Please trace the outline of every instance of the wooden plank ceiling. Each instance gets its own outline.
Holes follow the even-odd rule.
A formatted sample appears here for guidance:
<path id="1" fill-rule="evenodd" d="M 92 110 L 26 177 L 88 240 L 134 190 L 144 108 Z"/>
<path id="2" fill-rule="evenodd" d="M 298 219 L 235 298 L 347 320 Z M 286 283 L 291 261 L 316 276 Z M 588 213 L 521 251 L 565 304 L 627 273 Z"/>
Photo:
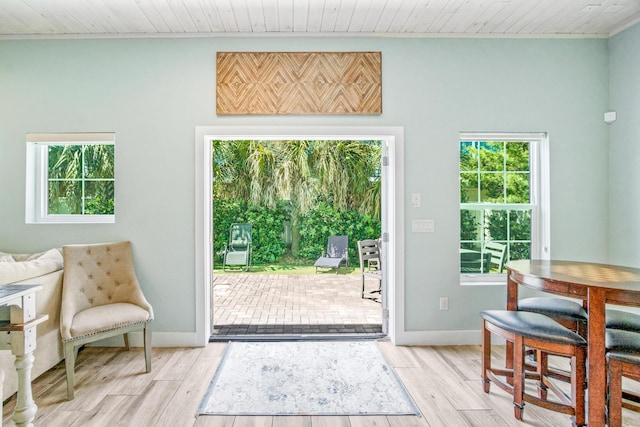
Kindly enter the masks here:
<path id="1" fill-rule="evenodd" d="M 36 36 L 43 37 L 132 37 L 222 35 L 310 34 L 323 36 L 340 35 L 467 36 L 473 37 L 498 36 L 558 36 L 571 35 L 608 37 L 640 20 L 640 0 L 0 0 L 0 37 L 7 38 Z"/>

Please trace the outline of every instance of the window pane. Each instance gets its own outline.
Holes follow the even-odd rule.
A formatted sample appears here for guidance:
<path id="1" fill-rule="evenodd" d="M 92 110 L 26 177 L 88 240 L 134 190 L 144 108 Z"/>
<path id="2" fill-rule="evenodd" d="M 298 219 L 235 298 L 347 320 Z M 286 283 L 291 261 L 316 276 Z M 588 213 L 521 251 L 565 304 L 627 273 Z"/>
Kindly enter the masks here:
<path id="1" fill-rule="evenodd" d="M 500 241 L 504 241 L 508 240 L 508 211 L 500 210 L 487 210 L 485 215 L 486 221 L 486 232 L 487 240 Z"/>
<path id="2" fill-rule="evenodd" d="M 489 273 L 491 266 L 491 253 L 483 253 L 480 248 L 464 249 L 464 248 L 460 250 L 460 273 Z"/>
<path id="3" fill-rule="evenodd" d="M 53 215 L 60 214 L 82 214 L 82 186 L 81 182 L 73 181 L 50 181 L 48 187 L 48 213 Z"/>
<path id="4" fill-rule="evenodd" d="M 471 171 L 475 172 L 478 168 L 477 147 L 477 142 L 465 141 L 460 142 L 460 171 Z"/>
<path id="5" fill-rule="evenodd" d="M 504 203 L 504 175 L 501 173 L 481 173 L 480 179 L 481 179 L 480 187 L 481 193 L 481 202 Z"/>
<path id="6" fill-rule="evenodd" d="M 114 178 L 114 145 L 89 145 L 84 147 L 85 171 L 85 178 L 89 179 L 102 178 Z"/>
<path id="7" fill-rule="evenodd" d="M 89 181 L 85 183 L 85 205 L 84 214 L 89 215 L 95 215 L 114 214 L 114 181 Z"/>
<path id="8" fill-rule="evenodd" d="M 507 181 L 506 192 L 506 203 L 530 203 L 529 173 L 508 173 L 506 176 Z"/>
<path id="9" fill-rule="evenodd" d="M 508 260 L 525 260 L 530 259 L 531 255 L 530 254 L 530 243 L 517 242 L 513 242 L 509 244 L 509 250 L 508 252 L 509 256 Z"/>
<path id="10" fill-rule="evenodd" d="M 525 142 L 510 142 L 506 144 L 506 169 L 509 171 L 529 171 L 529 143 Z"/>
<path id="11" fill-rule="evenodd" d="M 81 178 L 82 152 L 81 146 L 73 145 L 50 145 L 48 148 L 48 163 L 49 171 L 48 175 L 50 179 Z"/>
<path id="12" fill-rule="evenodd" d="M 461 173 L 460 176 L 460 199 L 462 203 L 469 202 L 479 202 L 478 191 L 478 177 L 477 173 Z"/>
<path id="13" fill-rule="evenodd" d="M 480 142 L 480 167 L 482 171 L 504 171 L 504 143 L 500 142 Z"/>
<path id="14" fill-rule="evenodd" d="M 461 241 L 463 245 L 462 247 L 468 249 L 479 248 L 483 234 L 481 225 L 482 223 L 482 212 L 475 210 L 463 210 L 461 212 Z"/>
<path id="15" fill-rule="evenodd" d="M 514 241 L 521 241 L 530 242 L 531 238 L 531 214 L 529 210 L 524 211 L 518 210 L 520 211 L 509 211 L 509 240 Z"/>
<path id="16" fill-rule="evenodd" d="M 486 248 L 487 243 L 495 243 L 506 246 L 505 259 L 529 259 L 524 257 L 530 253 L 531 239 L 531 215 L 529 210 L 511 210 L 489 209 L 479 210 L 461 209 L 461 238 L 460 249 L 461 273 L 480 272 L 481 265 L 484 273 L 499 273 L 496 263 L 490 269 L 484 257 L 490 257 Z M 514 251 L 511 255 L 512 247 Z"/>

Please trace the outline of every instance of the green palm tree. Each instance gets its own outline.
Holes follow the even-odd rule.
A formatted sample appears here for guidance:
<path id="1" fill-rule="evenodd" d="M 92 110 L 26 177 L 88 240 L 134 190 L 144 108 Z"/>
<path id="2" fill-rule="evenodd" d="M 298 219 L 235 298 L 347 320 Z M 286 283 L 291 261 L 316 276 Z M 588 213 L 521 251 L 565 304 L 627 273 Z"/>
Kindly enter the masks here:
<path id="1" fill-rule="evenodd" d="M 294 256 L 298 254 L 300 245 L 300 238 L 299 225 L 300 217 L 315 205 L 317 200 L 317 190 L 316 183 L 312 175 L 312 170 L 309 163 L 309 154 L 313 147 L 313 142 L 306 140 L 291 140 L 277 145 L 278 157 L 278 163 L 275 175 L 276 177 L 275 184 L 279 198 L 288 201 L 290 210 L 291 230 L 291 250 Z"/>
<path id="2" fill-rule="evenodd" d="M 292 230 L 292 251 L 294 255 L 298 253 L 300 238 L 298 226 L 300 218 L 322 200 L 329 202 L 341 209 L 354 209 L 380 219 L 380 144 L 376 141 L 292 140 L 284 141 L 255 140 L 251 141 L 213 141 L 214 198 L 234 198 L 248 201 L 253 207 L 262 206 L 273 208 L 280 201 L 288 201 Z"/>
<path id="3" fill-rule="evenodd" d="M 98 144 L 96 145 L 50 145 L 48 151 L 48 211 L 52 213 L 89 214 L 114 214 L 114 146 L 110 144 Z"/>
<path id="4" fill-rule="evenodd" d="M 322 198 L 341 208 L 355 209 L 362 213 L 368 214 L 375 218 L 380 218 L 381 173 L 380 168 L 381 147 L 377 141 L 316 141 L 316 145 L 313 155 L 312 163 L 319 181 L 319 191 Z"/>

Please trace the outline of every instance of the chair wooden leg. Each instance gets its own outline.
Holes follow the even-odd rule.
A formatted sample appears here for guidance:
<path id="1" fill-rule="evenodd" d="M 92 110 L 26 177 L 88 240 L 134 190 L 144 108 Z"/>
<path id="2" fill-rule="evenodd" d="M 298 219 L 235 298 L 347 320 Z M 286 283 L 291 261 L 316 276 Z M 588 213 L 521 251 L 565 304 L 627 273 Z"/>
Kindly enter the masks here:
<path id="1" fill-rule="evenodd" d="M 483 326 L 482 349 L 482 371 L 483 389 L 485 393 L 489 393 L 490 389 L 490 381 L 487 375 L 487 371 L 491 369 L 491 333 L 486 327 L 486 322 L 483 318 L 482 324 Z"/>
<path id="2" fill-rule="evenodd" d="M 505 362 L 505 368 L 508 369 L 513 369 L 513 361 L 514 343 L 510 341 L 507 341 L 505 347 L 506 347 L 505 354 L 506 355 Z M 506 378 L 507 385 L 508 384 L 513 385 L 513 376 Z"/>
<path id="3" fill-rule="evenodd" d="M 74 400 L 74 378 L 75 360 L 76 352 L 75 347 L 73 342 L 66 342 L 64 344 L 65 362 L 68 400 Z"/>
<path id="4" fill-rule="evenodd" d="M 362 287 L 361 298 L 364 299 L 365 285 L 365 278 L 363 274 L 362 277 Z"/>
<path id="5" fill-rule="evenodd" d="M 586 349 L 582 347 L 576 349 L 576 355 L 571 358 L 572 369 L 571 370 L 572 398 L 572 405 L 575 411 L 574 424 L 576 426 L 582 426 L 586 425 L 585 405 L 585 391 L 586 385 L 584 381 L 579 381 L 579 379 L 586 379 Z"/>
<path id="6" fill-rule="evenodd" d="M 146 371 L 147 373 L 151 372 L 151 326 L 148 322 L 144 329 L 144 345 L 145 359 Z"/>
<path id="7" fill-rule="evenodd" d="M 524 358 L 524 350 L 523 337 L 520 335 L 516 335 L 514 342 L 514 351 L 513 356 L 514 360 L 513 375 L 513 394 L 514 414 L 515 418 L 521 421 L 523 418 L 524 402 L 523 398 L 524 394 L 524 381 L 525 377 Z"/>
<path id="8" fill-rule="evenodd" d="M 609 363 L 608 406 L 608 423 L 609 427 L 622 427 L 622 365 L 620 361 L 611 359 Z"/>
<path id="9" fill-rule="evenodd" d="M 544 378 L 548 376 L 548 354 L 539 350 L 536 351 L 537 367 L 537 373 L 540 379 L 538 385 L 538 394 L 540 399 L 545 400 L 547 399 L 548 392 L 547 391 L 547 387 L 544 383 Z"/>

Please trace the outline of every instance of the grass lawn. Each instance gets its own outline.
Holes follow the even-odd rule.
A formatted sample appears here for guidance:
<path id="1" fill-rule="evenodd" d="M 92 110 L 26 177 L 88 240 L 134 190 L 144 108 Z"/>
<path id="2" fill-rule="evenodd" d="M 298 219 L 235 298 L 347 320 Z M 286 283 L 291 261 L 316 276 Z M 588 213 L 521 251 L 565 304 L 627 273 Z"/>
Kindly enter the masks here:
<path id="1" fill-rule="evenodd" d="M 247 273 L 272 274 L 308 275 L 316 275 L 316 268 L 312 265 L 284 264 L 268 264 L 266 265 L 253 265 Z M 347 268 L 343 266 L 339 270 L 339 275 L 352 274 L 359 274 L 359 268 L 355 268 L 351 266 Z M 335 274 L 335 269 L 320 268 L 317 274 Z M 221 265 L 216 264 L 215 267 L 214 272 L 219 273 L 232 273 L 228 270 L 223 272 Z"/>

